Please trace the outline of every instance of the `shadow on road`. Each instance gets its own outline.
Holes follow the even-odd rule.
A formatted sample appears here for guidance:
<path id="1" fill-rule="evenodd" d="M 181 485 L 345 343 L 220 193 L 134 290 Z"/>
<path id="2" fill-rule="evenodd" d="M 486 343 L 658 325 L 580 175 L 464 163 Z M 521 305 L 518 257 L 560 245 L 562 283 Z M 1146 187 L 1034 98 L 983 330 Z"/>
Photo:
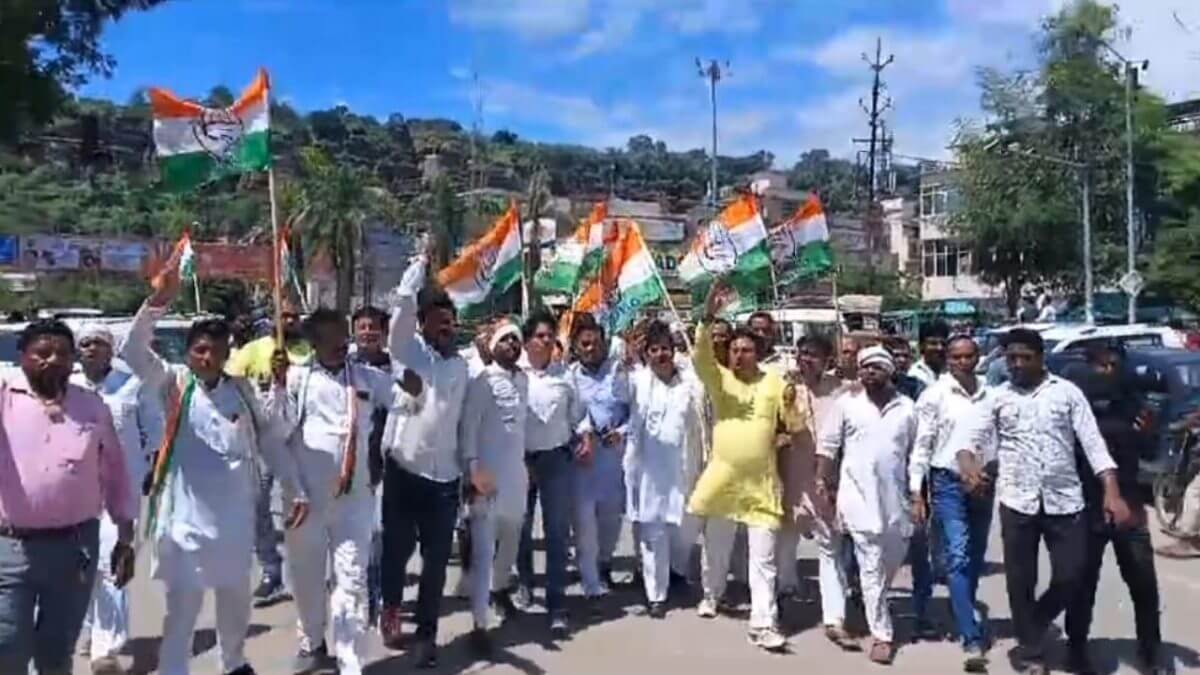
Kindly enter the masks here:
<path id="1" fill-rule="evenodd" d="M 158 669 L 158 659 L 161 642 L 161 637 L 139 637 L 131 639 L 127 644 L 125 651 L 132 656 L 133 662 L 129 672 L 133 675 L 151 673 Z M 192 653 L 193 657 L 204 653 L 214 648 L 217 642 L 215 629 L 206 628 L 194 632 L 193 636 Z M 271 630 L 270 626 L 259 624 L 250 624 L 247 634 L 247 639 L 255 637 Z"/>

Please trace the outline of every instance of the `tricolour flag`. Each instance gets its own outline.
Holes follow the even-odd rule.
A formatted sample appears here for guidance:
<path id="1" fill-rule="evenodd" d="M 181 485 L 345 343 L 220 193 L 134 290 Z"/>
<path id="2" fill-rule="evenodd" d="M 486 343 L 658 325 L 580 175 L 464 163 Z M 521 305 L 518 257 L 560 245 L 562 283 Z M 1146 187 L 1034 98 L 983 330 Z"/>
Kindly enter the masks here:
<path id="1" fill-rule="evenodd" d="M 587 218 L 582 221 L 571 238 L 560 245 L 552 262 L 538 273 L 535 282 L 535 289 L 542 293 L 558 293 L 574 295 L 582 282 L 586 283 L 600 268 L 605 258 L 605 231 L 615 232 L 615 228 L 606 228 L 607 204 L 603 201 L 595 205 Z"/>
<path id="2" fill-rule="evenodd" d="M 508 210 L 482 237 L 468 245 L 458 258 L 438 273 L 437 279 L 463 315 L 472 315 L 487 309 L 484 303 L 506 291 L 522 277 L 522 265 L 519 211 L 514 201 Z"/>
<path id="3" fill-rule="evenodd" d="M 190 281 L 195 281 L 196 277 L 196 256 L 190 240 L 190 235 L 186 229 L 175 246 L 179 257 L 179 272 L 181 280 Z"/>
<path id="4" fill-rule="evenodd" d="M 269 144 L 269 80 L 265 70 L 260 70 L 254 81 L 229 108 L 209 108 L 194 102 L 181 99 L 165 89 L 151 88 L 149 94 L 154 120 L 154 140 L 164 182 L 169 189 L 184 191 L 221 177 L 245 172 L 264 170 L 270 166 L 271 158 Z"/>
<path id="5" fill-rule="evenodd" d="M 586 285 L 573 304 L 572 312 L 592 312 L 610 335 L 622 330 L 632 323 L 641 309 L 664 298 L 665 292 L 655 270 L 653 258 L 641 235 L 639 226 L 633 221 L 624 221 L 619 224 L 619 238 L 612 245 L 608 257 L 596 278 Z"/>
<path id="6" fill-rule="evenodd" d="M 765 225 L 753 195 L 742 195 L 722 211 L 720 215 L 696 235 L 687 254 L 679 263 L 678 271 L 680 278 L 689 286 L 695 303 L 702 303 L 714 279 L 720 276 L 725 278 L 738 295 L 742 306 L 746 306 L 758 292 L 771 287 L 772 281 L 771 261 Z"/>
<path id="7" fill-rule="evenodd" d="M 778 283 L 784 284 L 819 276 L 832 268 L 833 262 L 826 216 L 819 198 L 813 193 L 791 218 L 771 230 L 769 240 L 772 261 L 775 266 Z"/>

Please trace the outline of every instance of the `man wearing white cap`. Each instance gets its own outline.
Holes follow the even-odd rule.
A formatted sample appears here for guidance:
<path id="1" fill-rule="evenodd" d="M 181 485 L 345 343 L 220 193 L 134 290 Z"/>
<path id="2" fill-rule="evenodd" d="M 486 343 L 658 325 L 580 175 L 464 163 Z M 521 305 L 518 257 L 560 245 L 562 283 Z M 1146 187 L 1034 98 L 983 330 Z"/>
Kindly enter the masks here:
<path id="1" fill-rule="evenodd" d="M 913 401 L 898 393 L 892 381 L 896 366 L 890 353 L 879 345 L 860 350 L 857 358 L 858 374 L 862 387 L 847 390 L 839 397 L 828 421 L 819 428 L 817 481 L 816 485 L 817 505 L 827 515 L 835 509 L 833 471 L 840 457 L 841 466 L 836 499 L 836 515 L 852 538 L 859 563 L 865 613 L 874 642 L 869 653 L 871 661 L 889 665 L 894 658 L 893 633 L 887 596 L 893 577 L 903 562 L 912 528 L 907 486 L 906 463 L 915 438 L 916 424 Z"/>
<path id="2" fill-rule="evenodd" d="M 516 560 L 526 505 L 528 478 L 524 459 L 528 397 L 528 378 L 518 365 L 523 343 L 521 329 L 506 319 L 500 319 L 489 332 L 488 349 L 493 359 L 468 386 L 461 424 L 463 445 L 477 454 L 480 467 L 495 480 L 490 490 L 473 490 L 469 497 L 471 537 L 471 603 L 474 622 L 471 643 L 477 655 L 486 658 L 491 654 L 491 643 L 487 631 L 489 624 L 489 600 L 494 600 L 506 620 L 517 614 L 509 595 L 510 575 Z"/>
<path id="3" fill-rule="evenodd" d="M 154 397 L 144 395 L 141 381 L 126 367 L 113 367 L 114 338 L 110 330 L 101 324 L 91 323 L 82 327 L 78 335 L 80 371 L 69 376 L 71 383 L 97 393 L 109 408 L 124 455 L 129 482 L 133 486 L 141 485 L 149 466 L 148 457 L 160 443 L 163 425 L 162 412 Z M 123 673 L 117 656 L 129 638 L 129 587 L 117 588 L 106 557 L 101 555 L 93 595 L 83 629 L 83 642 L 89 647 L 92 670 L 96 673 Z M 100 520 L 100 551 L 110 550 L 117 539 L 117 527 L 106 513 Z M 137 495 L 135 491 L 131 512 L 137 512 Z"/>

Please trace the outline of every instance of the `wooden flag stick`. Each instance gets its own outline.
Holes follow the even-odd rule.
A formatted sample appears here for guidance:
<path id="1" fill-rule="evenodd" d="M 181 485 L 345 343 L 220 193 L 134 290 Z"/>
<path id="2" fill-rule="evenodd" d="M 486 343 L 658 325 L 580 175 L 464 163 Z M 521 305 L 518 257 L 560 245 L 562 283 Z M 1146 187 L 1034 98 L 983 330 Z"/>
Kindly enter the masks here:
<path id="1" fill-rule="evenodd" d="M 273 167 L 268 169 L 268 179 L 272 233 L 272 284 L 274 307 L 274 329 L 277 347 L 282 349 L 284 345 L 284 333 L 282 321 L 282 290 L 279 265 L 280 261 L 278 213 Z"/>

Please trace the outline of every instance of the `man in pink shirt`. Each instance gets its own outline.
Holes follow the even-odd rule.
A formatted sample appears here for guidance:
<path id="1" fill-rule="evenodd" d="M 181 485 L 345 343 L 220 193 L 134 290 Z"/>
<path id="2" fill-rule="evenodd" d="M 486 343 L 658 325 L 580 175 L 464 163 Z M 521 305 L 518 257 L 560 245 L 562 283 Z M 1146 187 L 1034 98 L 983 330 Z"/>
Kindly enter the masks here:
<path id="1" fill-rule="evenodd" d="M 20 368 L 0 373 L 0 673 L 25 673 L 32 658 L 40 675 L 70 675 L 73 651 L 89 602 L 97 568 L 98 544 L 98 517 L 104 507 L 118 527 L 118 540 L 109 555 L 116 584 L 123 587 L 133 576 L 134 551 L 131 546 L 135 508 L 124 458 L 108 408 L 98 395 L 68 382 L 76 354 L 71 330 L 60 321 L 40 321 L 30 324 L 19 336 Z"/>

